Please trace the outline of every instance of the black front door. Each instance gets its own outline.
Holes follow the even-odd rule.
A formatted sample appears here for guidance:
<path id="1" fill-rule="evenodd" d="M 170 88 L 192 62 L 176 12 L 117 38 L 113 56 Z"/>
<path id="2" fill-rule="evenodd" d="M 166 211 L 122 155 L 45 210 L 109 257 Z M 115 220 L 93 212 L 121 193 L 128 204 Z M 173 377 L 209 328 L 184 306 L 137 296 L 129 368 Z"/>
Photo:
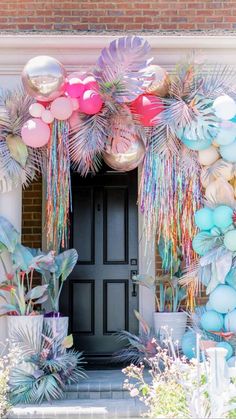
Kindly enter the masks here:
<path id="1" fill-rule="evenodd" d="M 114 335 L 119 330 L 127 330 L 137 333 L 138 326 L 134 314 L 134 309 L 138 309 L 138 301 L 133 289 L 131 280 L 132 272 L 137 270 L 138 246 L 137 187 L 137 171 L 122 173 L 109 171 L 92 177 L 83 178 L 78 175 L 72 175 L 73 210 L 71 228 L 71 246 L 77 249 L 79 256 L 79 262 L 65 285 L 62 300 L 62 311 L 70 317 L 70 328 L 74 338 L 75 347 L 79 350 L 83 350 L 88 358 L 108 357 L 120 348 L 121 344 Z"/>

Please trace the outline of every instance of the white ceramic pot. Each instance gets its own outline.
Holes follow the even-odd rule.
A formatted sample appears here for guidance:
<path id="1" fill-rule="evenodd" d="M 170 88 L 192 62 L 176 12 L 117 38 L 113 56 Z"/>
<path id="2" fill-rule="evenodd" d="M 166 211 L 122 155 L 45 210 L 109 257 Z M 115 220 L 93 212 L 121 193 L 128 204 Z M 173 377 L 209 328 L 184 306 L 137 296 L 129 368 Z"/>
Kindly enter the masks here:
<path id="1" fill-rule="evenodd" d="M 184 312 L 155 312 L 154 315 L 154 328 L 156 335 L 160 335 L 160 339 L 162 340 L 169 336 L 174 343 L 178 342 L 178 346 L 180 346 L 183 335 L 184 335 L 187 323 L 187 314 Z"/>
<path id="2" fill-rule="evenodd" d="M 22 350 L 22 354 L 24 357 L 24 352 L 32 351 L 32 354 L 40 352 L 41 343 L 41 339 L 43 326 L 43 315 L 36 315 L 34 316 L 7 316 L 8 336 L 10 345 L 17 345 Z M 31 374 L 34 370 L 34 366 L 28 362 L 22 361 L 19 367 L 25 370 Z"/>
<path id="3" fill-rule="evenodd" d="M 63 340 L 68 334 L 69 317 L 45 317 L 44 320 L 44 325 L 45 325 L 49 326 L 52 331 L 53 335 L 53 336 L 57 337 L 61 340 Z"/>

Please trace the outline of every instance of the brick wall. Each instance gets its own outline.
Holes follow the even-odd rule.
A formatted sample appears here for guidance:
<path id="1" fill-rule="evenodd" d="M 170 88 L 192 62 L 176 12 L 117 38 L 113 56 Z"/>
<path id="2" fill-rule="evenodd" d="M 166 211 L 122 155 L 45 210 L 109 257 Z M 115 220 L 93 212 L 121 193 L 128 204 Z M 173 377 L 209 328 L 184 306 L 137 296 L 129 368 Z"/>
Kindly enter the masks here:
<path id="1" fill-rule="evenodd" d="M 28 188 L 23 191 L 22 214 L 22 243 L 28 247 L 41 248 L 42 244 L 42 181 L 40 177 L 38 180 L 33 182 Z"/>
<path id="2" fill-rule="evenodd" d="M 45 30 L 49 31 L 56 30 L 76 30 L 80 31 L 115 30 L 124 31 L 128 30 L 132 31 L 145 30 L 176 30 L 180 31 L 187 30 L 232 30 L 236 28 L 236 0 L 229 1 L 199 0 L 119 0 L 110 1 L 106 0 L 13 0 L 0 0 L 0 30 Z"/>

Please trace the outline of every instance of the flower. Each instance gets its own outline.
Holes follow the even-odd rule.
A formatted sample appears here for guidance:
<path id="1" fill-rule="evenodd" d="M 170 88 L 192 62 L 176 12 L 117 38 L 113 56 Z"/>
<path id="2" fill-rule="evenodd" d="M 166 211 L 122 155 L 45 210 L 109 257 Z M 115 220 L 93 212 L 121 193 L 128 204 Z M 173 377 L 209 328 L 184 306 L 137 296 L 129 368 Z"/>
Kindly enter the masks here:
<path id="1" fill-rule="evenodd" d="M 139 394 L 139 390 L 137 388 L 133 388 L 130 392 L 130 396 L 133 397 L 137 397 Z"/>

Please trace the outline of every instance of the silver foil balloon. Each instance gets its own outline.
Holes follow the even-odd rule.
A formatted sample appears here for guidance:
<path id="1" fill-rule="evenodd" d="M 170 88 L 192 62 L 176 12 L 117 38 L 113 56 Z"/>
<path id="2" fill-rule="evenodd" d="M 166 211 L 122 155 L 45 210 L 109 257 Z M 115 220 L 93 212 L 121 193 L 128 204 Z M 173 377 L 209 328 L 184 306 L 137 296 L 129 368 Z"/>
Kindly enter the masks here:
<path id="1" fill-rule="evenodd" d="M 66 71 L 63 65 L 59 61 L 52 57 L 48 56 L 38 56 L 29 60 L 25 66 L 22 73 L 22 79 L 23 85 L 28 94 L 33 97 L 40 101 L 44 102 L 51 101 L 55 99 L 63 94 L 65 90 L 66 78 Z"/>
<path id="2" fill-rule="evenodd" d="M 136 168 L 142 161 L 144 157 L 146 149 L 143 140 L 136 135 L 133 135 L 132 139 L 127 146 L 127 140 L 125 147 L 119 147 L 119 144 L 124 144 L 124 137 L 115 138 L 111 139 L 111 146 L 108 146 L 106 150 L 103 154 L 103 158 L 106 164 L 112 168 L 118 171 L 130 171 Z M 115 142 L 115 147 L 112 146 L 112 142 Z"/>

